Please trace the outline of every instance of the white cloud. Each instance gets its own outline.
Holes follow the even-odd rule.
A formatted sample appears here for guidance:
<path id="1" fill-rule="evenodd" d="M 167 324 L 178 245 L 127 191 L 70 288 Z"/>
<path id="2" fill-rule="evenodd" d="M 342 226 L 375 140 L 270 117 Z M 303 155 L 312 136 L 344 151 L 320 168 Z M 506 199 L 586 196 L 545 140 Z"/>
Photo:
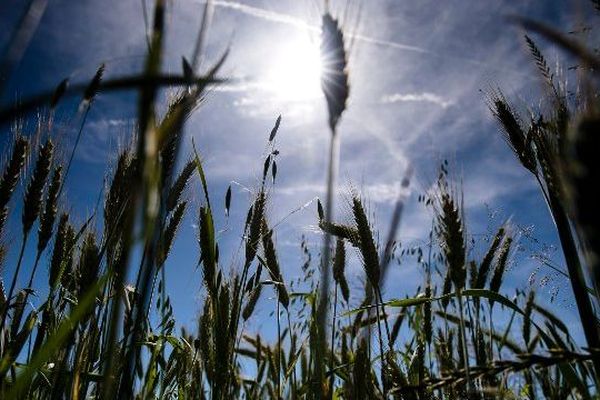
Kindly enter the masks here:
<path id="1" fill-rule="evenodd" d="M 125 119 L 102 119 L 87 122 L 81 137 L 78 149 L 75 157 L 78 162 L 83 162 L 104 165 L 113 161 L 115 151 L 125 146 L 130 137 L 135 125 L 135 120 Z M 77 133 L 77 129 L 71 129 L 67 132 L 69 136 L 69 146 L 65 146 L 70 152 L 70 141 L 74 139 Z"/>
<path id="2" fill-rule="evenodd" d="M 385 183 L 374 183 L 361 185 L 359 192 L 367 197 L 369 201 L 384 204 L 394 204 L 401 197 L 405 197 L 411 194 L 411 189 L 402 188 L 400 182 L 390 183 Z M 277 192 L 281 195 L 293 197 L 300 197 L 301 195 L 320 194 L 324 193 L 325 187 L 324 182 L 322 184 L 316 183 L 311 183 L 299 184 L 295 183 L 291 185 L 277 188 Z M 344 193 L 348 192 L 348 186 L 339 184 L 337 187 L 337 193 Z"/>
<path id="3" fill-rule="evenodd" d="M 432 93 L 426 92 L 421 93 L 406 93 L 408 94 L 397 93 L 386 95 L 381 98 L 381 102 L 384 104 L 391 104 L 401 102 L 426 102 L 435 104 L 443 108 L 447 108 L 455 103 L 453 101 L 447 100 L 440 96 Z"/>

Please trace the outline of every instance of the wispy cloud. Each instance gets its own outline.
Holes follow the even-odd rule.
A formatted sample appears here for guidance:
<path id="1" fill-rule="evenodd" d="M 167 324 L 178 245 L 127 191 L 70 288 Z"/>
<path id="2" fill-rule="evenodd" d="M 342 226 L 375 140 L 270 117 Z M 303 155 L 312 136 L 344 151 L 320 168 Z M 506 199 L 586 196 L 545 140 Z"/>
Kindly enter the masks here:
<path id="1" fill-rule="evenodd" d="M 308 23 L 300 18 L 287 14 L 275 12 L 237 2 L 222 0 L 216 0 L 212 3 L 217 7 L 224 8 L 240 12 L 247 15 L 272 22 L 284 24 L 306 30 L 316 32 L 320 32 L 320 27 Z M 421 53 L 436 54 L 428 49 L 420 47 L 392 41 L 378 39 L 355 33 L 346 33 L 347 36 L 358 41 L 397 49 Z"/>
<path id="2" fill-rule="evenodd" d="M 86 131 L 76 154 L 77 161 L 90 164 L 105 165 L 112 160 L 111 158 L 115 149 L 121 148 L 125 146 L 135 125 L 135 120 L 131 119 L 99 119 L 88 122 L 86 126 Z"/>
<path id="3" fill-rule="evenodd" d="M 219 7 L 236 11 L 252 17 L 258 18 L 272 22 L 279 23 L 305 30 L 320 33 L 320 27 L 308 23 L 302 19 L 288 14 L 276 12 L 253 6 L 233 1 L 223 0 L 215 0 L 213 3 L 215 7 Z M 424 47 L 412 45 L 395 41 L 379 39 L 368 36 L 355 32 L 345 32 L 346 36 L 357 41 L 383 47 L 430 55 L 435 57 L 446 58 L 456 58 L 469 63 L 494 70 L 503 71 L 514 73 L 520 73 L 519 71 L 509 70 L 495 66 L 479 60 L 461 56 L 457 57 L 447 54 L 441 54 Z"/>
<path id="4" fill-rule="evenodd" d="M 369 200 L 377 203 L 388 204 L 394 204 L 401 197 L 405 197 L 409 196 L 412 190 L 401 186 L 400 182 L 386 183 L 373 183 L 361 185 L 360 189 L 360 193 L 365 194 Z M 300 184 L 294 184 L 278 188 L 278 194 L 293 197 L 300 197 L 303 195 L 318 193 L 323 193 L 324 189 L 322 184 L 314 182 Z M 344 193 L 350 190 L 346 185 L 341 184 L 337 186 L 337 192 Z"/>
<path id="5" fill-rule="evenodd" d="M 401 102 L 426 102 L 435 104 L 443 108 L 447 108 L 455 103 L 440 96 L 433 93 L 427 92 L 422 93 L 408 93 L 404 94 L 400 93 L 393 93 L 395 94 L 386 95 L 381 98 L 381 102 L 384 104 L 391 104 Z"/>
<path id="6" fill-rule="evenodd" d="M 215 7 L 225 8 L 237 11 L 250 16 L 274 22 L 281 23 L 309 30 L 319 31 L 319 28 L 311 25 L 299 18 L 286 14 L 271 11 L 237 2 L 221 0 L 215 0 L 213 3 Z"/>

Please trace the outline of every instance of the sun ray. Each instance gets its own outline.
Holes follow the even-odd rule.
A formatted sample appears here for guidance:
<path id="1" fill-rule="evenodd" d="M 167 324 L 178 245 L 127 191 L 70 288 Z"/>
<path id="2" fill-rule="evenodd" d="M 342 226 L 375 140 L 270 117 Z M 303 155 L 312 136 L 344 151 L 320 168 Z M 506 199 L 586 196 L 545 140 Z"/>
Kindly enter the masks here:
<path id="1" fill-rule="evenodd" d="M 322 65 L 319 49 L 317 44 L 312 41 L 308 34 L 295 36 L 290 42 L 286 38 L 286 43 L 276 52 L 277 56 L 271 60 L 267 71 L 265 83 L 267 88 L 274 93 L 278 100 L 294 102 L 300 102 L 313 100 L 322 97 L 320 84 Z"/>

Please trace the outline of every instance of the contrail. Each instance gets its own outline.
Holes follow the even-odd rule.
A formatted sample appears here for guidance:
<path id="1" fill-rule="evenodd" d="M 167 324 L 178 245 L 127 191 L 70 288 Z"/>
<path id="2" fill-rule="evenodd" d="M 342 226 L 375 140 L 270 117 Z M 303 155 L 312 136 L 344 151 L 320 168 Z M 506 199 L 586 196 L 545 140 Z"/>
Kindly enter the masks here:
<path id="1" fill-rule="evenodd" d="M 237 11 L 247 15 L 274 22 L 297 27 L 303 29 L 318 32 L 320 32 L 320 28 L 309 24 L 302 19 L 289 15 L 275 12 L 237 2 L 222 0 L 216 0 L 212 2 L 216 7 L 225 8 Z"/>
<path id="2" fill-rule="evenodd" d="M 254 17 L 275 23 L 279 23 L 305 30 L 318 33 L 320 32 L 320 27 L 315 25 L 310 24 L 300 18 L 287 14 L 267 10 L 234 1 L 222 0 L 213 0 L 213 6 L 232 10 Z M 346 33 L 346 37 L 353 38 L 358 41 L 378 46 L 424 54 L 439 58 L 450 58 L 455 59 L 492 70 L 526 76 L 523 72 L 511 69 L 501 68 L 486 62 L 466 57 L 439 53 L 422 47 L 391 41 L 373 38 L 356 33 Z M 201 5 L 207 2 L 200 1 Z"/>
<path id="3" fill-rule="evenodd" d="M 320 33 L 320 27 L 312 25 L 301 19 L 290 15 L 271 11 L 256 7 L 232 1 L 222 0 L 216 0 L 212 2 L 216 7 L 225 8 L 237 11 L 247 15 L 269 21 L 299 28 L 305 30 Z M 347 36 L 356 40 L 377 45 L 421 53 L 434 54 L 433 52 L 423 48 L 390 41 L 376 39 L 353 33 L 349 33 Z"/>

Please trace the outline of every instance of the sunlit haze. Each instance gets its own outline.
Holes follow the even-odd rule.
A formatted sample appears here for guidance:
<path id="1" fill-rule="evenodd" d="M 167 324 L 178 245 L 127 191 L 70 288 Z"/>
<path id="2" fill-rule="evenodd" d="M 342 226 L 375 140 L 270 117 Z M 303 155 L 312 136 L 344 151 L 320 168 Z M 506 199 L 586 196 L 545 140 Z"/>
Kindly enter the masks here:
<path id="1" fill-rule="evenodd" d="M 275 40 L 269 45 L 273 48 L 271 55 L 265 64 L 264 89 L 273 93 L 276 101 L 292 102 L 314 100 L 322 96 L 320 84 L 321 62 L 318 43 L 311 38 L 308 33 L 291 36 L 293 40 Z"/>

